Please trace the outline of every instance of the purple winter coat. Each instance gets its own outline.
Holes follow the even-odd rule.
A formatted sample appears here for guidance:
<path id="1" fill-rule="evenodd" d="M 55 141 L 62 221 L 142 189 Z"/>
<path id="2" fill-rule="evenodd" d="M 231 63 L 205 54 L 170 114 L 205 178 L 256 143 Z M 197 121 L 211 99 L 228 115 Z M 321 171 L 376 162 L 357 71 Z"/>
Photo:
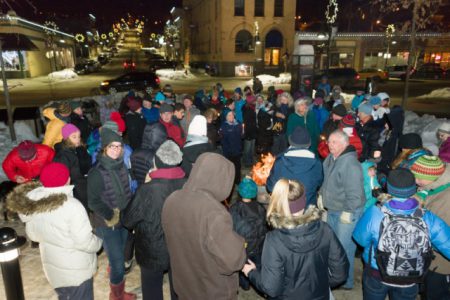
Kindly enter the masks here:
<path id="1" fill-rule="evenodd" d="M 448 139 L 444 142 L 442 144 L 439 149 L 439 158 L 443 161 L 449 163 L 450 163 L 450 138 L 446 138 Z"/>

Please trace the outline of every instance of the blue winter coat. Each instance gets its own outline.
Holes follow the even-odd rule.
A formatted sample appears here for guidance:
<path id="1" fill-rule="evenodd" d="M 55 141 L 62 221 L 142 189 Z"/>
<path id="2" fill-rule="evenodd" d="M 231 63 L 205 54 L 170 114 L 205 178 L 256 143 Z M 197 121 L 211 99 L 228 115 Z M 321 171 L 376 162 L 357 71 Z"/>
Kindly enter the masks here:
<path id="1" fill-rule="evenodd" d="M 375 163 L 370 161 L 366 161 L 362 163 L 361 163 L 364 182 L 364 189 L 366 201 L 365 203 L 364 210 L 365 210 L 372 206 L 377 202 L 376 198 L 372 196 L 372 189 L 381 187 L 378 181 L 376 176 L 371 179 L 371 177 L 369 177 L 368 172 L 369 168 L 374 167 L 375 167 Z M 371 185 L 371 181 L 372 179 L 372 183 Z"/>
<path id="2" fill-rule="evenodd" d="M 351 109 L 354 111 L 356 111 L 361 103 L 364 101 L 364 95 L 355 95 L 353 99 L 352 100 L 351 105 Z"/>
<path id="3" fill-rule="evenodd" d="M 152 124 L 158 122 L 160 117 L 159 109 L 155 107 L 150 108 L 150 109 L 143 107 L 142 108 L 142 113 L 147 123 L 148 124 Z"/>
<path id="4" fill-rule="evenodd" d="M 307 205 L 316 204 L 317 200 L 317 192 L 323 181 L 323 174 L 322 165 L 319 159 L 316 158 L 315 154 L 308 150 L 298 148 L 290 147 L 287 151 L 277 157 L 267 180 L 266 187 L 269 193 L 271 193 L 277 181 L 282 178 L 290 179 L 300 181 L 305 186 L 307 199 Z"/>
<path id="5" fill-rule="evenodd" d="M 238 122 L 242 124 L 243 122 L 243 107 L 245 106 L 246 102 L 246 100 L 245 99 L 241 99 L 237 101 L 235 101 L 235 117 Z"/>
<path id="6" fill-rule="evenodd" d="M 324 123 L 328 120 L 330 113 L 326 109 L 321 106 L 319 106 L 313 105 L 312 110 L 314 112 L 317 122 L 318 125 L 319 127 L 321 133 L 323 130 Z"/>
<path id="7" fill-rule="evenodd" d="M 221 141 L 223 154 L 227 157 L 240 156 L 242 151 L 242 133 L 243 135 L 242 125 L 235 121 L 232 125 L 228 122 L 224 122 L 221 126 L 219 133 L 223 139 Z"/>
<path id="8" fill-rule="evenodd" d="M 380 233 L 380 225 L 385 214 L 376 206 L 372 206 L 366 211 L 358 222 L 353 233 L 353 237 L 356 242 L 364 248 L 363 257 L 364 262 L 368 264 L 369 258 L 369 252 L 372 248 L 371 261 L 370 263 L 372 268 L 378 270 L 378 268 L 373 250 L 377 247 Z M 423 218 L 429 230 L 429 235 L 433 248 L 440 252 L 444 256 L 448 259 L 450 258 L 450 227 L 440 218 L 431 212 L 426 210 Z M 398 199 L 394 198 L 385 204 L 386 207 L 395 214 L 412 215 L 418 207 L 417 199 L 414 205 L 409 209 L 404 210 L 392 208 L 392 204 L 396 202 L 403 202 L 407 199 Z"/>

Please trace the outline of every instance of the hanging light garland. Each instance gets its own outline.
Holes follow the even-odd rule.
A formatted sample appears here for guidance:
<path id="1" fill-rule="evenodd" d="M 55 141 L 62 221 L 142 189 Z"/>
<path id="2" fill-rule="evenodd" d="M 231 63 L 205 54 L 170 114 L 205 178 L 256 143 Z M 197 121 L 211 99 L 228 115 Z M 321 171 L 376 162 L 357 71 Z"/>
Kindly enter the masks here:
<path id="1" fill-rule="evenodd" d="M 75 40 L 80 43 L 83 43 L 85 40 L 85 38 L 83 34 L 79 33 L 75 35 Z"/>
<path id="2" fill-rule="evenodd" d="M 44 24 L 44 30 L 47 35 L 56 35 L 56 31 L 60 30 L 59 29 L 59 28 L 55 22 L 51 21 L 46 21 Z"/>
<path id="3" fill-rule="evenodd" d="M 389 24 L 386 29 L 385 34 L 386 32 L 386 37 L 390 38 L 394 35 L 395 31 L 395 25 L 393 24 Z"/>
<path id="4" fill-rule="evenodd" d="M 338 11 L 339 11 L 338 6 L 337 0 L 330 0 L 327 6 L 327 8 L 325 12 L 326 19 L 328 24 L 333 24 L 336 22 Z"/>

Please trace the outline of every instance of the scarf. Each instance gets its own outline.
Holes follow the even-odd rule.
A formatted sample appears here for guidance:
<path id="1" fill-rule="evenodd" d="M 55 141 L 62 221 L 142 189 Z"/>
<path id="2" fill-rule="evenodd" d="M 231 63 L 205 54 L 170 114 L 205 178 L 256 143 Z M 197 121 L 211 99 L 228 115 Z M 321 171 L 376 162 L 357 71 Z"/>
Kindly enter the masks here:
<path id="1" fill-rule="evenodd" d="M 111 179 L 114 191 L 119 208 L 121 209 L 125 208 L 125 207 L 128 202 L 128 200 L 124 189 L 123 184 L 120 179 L 119 175 L 121 168 L 125 168 L 122 158 L 114 159 L 104 155 L 101 155 L 99 159 L 99 163 L 105 168 L 109 175 Z"/>

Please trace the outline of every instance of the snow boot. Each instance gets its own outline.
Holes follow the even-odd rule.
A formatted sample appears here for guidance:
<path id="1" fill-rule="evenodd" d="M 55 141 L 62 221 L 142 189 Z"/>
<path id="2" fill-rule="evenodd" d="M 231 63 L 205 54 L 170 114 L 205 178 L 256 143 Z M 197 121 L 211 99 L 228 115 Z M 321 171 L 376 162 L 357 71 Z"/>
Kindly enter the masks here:
<path id="1" fill-rule="evenodd" d="M 136 295 L 132 293 L 129 293 L 125 292 L 125 280 L 122 281 L 122 282 L 116 285 L 110 283 L 110 295 L 109 299 L 112 300 L 136 300 Z"/>

